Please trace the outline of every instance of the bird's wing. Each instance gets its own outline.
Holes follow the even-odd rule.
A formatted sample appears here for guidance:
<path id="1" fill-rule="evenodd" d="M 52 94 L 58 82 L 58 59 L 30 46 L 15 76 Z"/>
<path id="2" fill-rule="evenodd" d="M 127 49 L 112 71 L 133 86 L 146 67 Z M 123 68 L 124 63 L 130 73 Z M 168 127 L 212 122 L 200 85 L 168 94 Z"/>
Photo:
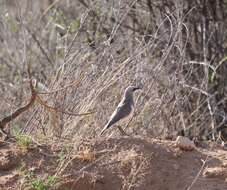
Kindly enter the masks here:
<path id="1" fill-rule="evenodd" d="M 131 105 L 127 102 L 123 102 L 123 103 L 118 105 L 118 106 L 114 112 L 111 116 L 110 120 L 109 121 L 110 125 L 112 125 L 122 119 L 129 115 L 132 109 Z"/>
<path id="2" fill-rule="evenodd" d="M 132 104 L 131 106 L 130 102 L 123 101 L 121 102 L 120 102 L 118 106 L 111 116 L 108 122 L 105 126 L 101 133 L 102 135 L 104 131 L 120 120 L 124 118 L 130 114 L 132 110 Z"/>

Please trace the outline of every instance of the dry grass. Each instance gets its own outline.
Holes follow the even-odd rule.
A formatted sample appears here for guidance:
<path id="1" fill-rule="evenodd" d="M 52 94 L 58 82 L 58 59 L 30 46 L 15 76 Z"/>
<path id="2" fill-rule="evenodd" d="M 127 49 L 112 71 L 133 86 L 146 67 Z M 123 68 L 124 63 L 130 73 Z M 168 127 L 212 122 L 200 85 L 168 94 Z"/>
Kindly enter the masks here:
<path id="1" fill-rule="evenodd" d="M 118 157 L 113 159 L 117 159 L 121 163 L 122 167 L 126 167 L 136 160 L 138 160 L 140 157 L 140 155 L 133 149 L 129 150 L 124 150 L 119 152 L 117 156 Z"/>
<path id="2" fill-rule="evenodd" d="M 209 88 L 213 86 L 217 72 L 223 64 L 224 60 L 217 64 L 211 64 L 206 55 L 209 47 L 204 46 L 197 59 L 189 57 L 189 45 L 194 46 L 195 35 L 190 27 L 193 27 L 189 21 L 195 12 L 196 7 L 189 8 L 186 1 L 180 5 L 173 3 L 174 8 L 167 13 L 155 4 L 153 6 L 157 12 L 153 24 L 149 19 L 149 11 L 143 11 L 145 5 L 151 13 L 150 5 L 143 2 L 121 2 L 121 10 L 118 5 L 102 4 L 97 0 L 91 4 L 87 3 L 69 1 L 64 3 L 59 1 L 31 4 L 27 0 L 23 3 L 3 1 L 1 21 L 2 27 L 1 31 L 3 40 L 1 57 L 4 58 L 4 63 L 1 67 L 1 85 L 3 90 L 0 95 L 6 103 L 2 106 L 1 113 L 8 113 L 27 100 L 26 64 L 32 65 L 32 76 L 36 81 L 37 87 L 43 86 L 36 89 L 42 101 L 42 105 L 36 104 L 28 114 L 24 114 L 19 120 L 14 121 L 12 125 L 23 129 L 27 134 L 32 135 L 40 132 L 47 136 L 54 136 L 66 138 L 93 137 L 98 134 L 119 101 L 125 87 L 131 84 L 143 85 L 143 92 L 136 95 L 136 113 L 127 130 L 131 133 L 138 133 L 153 136 L 166 136 L 183 129 L 191 135 L 207 136 L 223 124 L 217 120 L 220 116 L 218 109 L 221 102 L 216 104 L 215 96 L 211 94 Z M 109 6 L 118 11 L 110 16 L 106 10 Z M 142 35 L 143 27 L 147 29 L 148 35 Z M 130 20 L 134 21 L 131 26 L 126 27 Z M 31 12 L 36 6 L 36 10 L 31 18 Z M 212 82 L 209 76 L 210 68 L 212 72 Z M 77 114 L 90 113 L 93 114 L 81 116 Z M 93 35 L 89 32 L 93 30 L 97 31 Z M 63 29 L 63 33 L 59 32 L 59 27 Z M 187 6 L 187 13 L 182 7 Z M 202 31 L 207 34 L 211 31 Z M 15 68 L 11 73 L 10 68 Z M 141 27 L 137 24 L 141 21 Z M 94 23 L 98 24 L 96 29 Z M 13 59 L 12 51 L 15 55 Z M 86 9 L 90 7 L 95 9 Z"/>
<path id="3" fill-rule="evenodd" d="M 119 152 L 116 159 L 120 162 L 120 169 L 121 177 L 123 181 L 122 189 L 126 190 L 127 189 L 128 190 L 134 187 L 140 186 L 143 183 L 144 179 L 145 174 L 146 176 L 146 171 L 148 163 L 148 162 L 147 158 L 142 158 L 144 157 L 133 149 L 129 150 L 124 150 Z"/>
<path id="4" fill-rule="evenodd" d="M 116 3 L 96 1 L 50 1 L 46 0 L 38 1 L 13 1 L 2 0 L 0 5 L 0 59 L 1 63 L 0 68 L 0 109 L 1 119 L 9 115 L 26 103 L 30 96 L 27 67 L 31 68 L 32 81 L 36 81 L 35 90 L 39 98 L 27 112 L 20 115 L 6 126 L 10 129 L 15 128 L 38 142 L 43 138 L 42 143 L 63 147 L 70 144 L 71 148 L 65 152 L 61 158 L 55 176 L 61 175 L 74 161 L 83 161 L 89 164 L 100 161 L 96 151 L 91 148 L 92 140 L 99 140 L 98 135 L 118 103 L 125 88 L 131 84 L 143 86 L 143 91 L 135 95 L 136 105 L 134 117 L 127 125 L 126 131 L 131 135 L 138 134 L 144 137 L 159 137 L 174 136 L 183 129 L 187 136 L 196 136 L 200 138 L 216 138 L 217 134 L 226 124 L 225 112 L 226 108 L 225 88 L 226 74 L 225 39 L 220 38 L 225 35 L 225 18 L 221 16 L 224 9 L 211 3 L 182 1 L 183 2 L 169 1 L 165 4 L 158 1 L 120 1 Z M 146 159 L 141 157 L 135 150 L 129 149 L 118 153 L 114 159 L 120 162 L 123 168 L 131 166 L 128 177 L 124 179 L 124 189 L 132 189 L 143 177 L 143 169 L 146 165 Z M 216 16 L 207 13 L 218 12 L 220 24 L 217 26 Z M 87 140 L 88 144 L 81 149 L 81 145 Z M 113 127 L 113 136 L 118 134 Z M 203 11 L 200 7 L 205 7 L 207 11 Z M 210 18 L 207 26 L 206 18 Z M 221 138 L 225 139 L 224 131 Z M 225 8 L 227 3 L 222 3 Z"/>
<path id="5" fill-rule="evenodd" d="M 95 156 L 95 152 L 91 150 L 92 149 L 88 147 L 84 147 L 83 150 L 80 150 L 77 155 L 74 156 L 75 159 L 80 159 L 78 160 L 86 161 L 90 162 L 95 160 L 96 159 Z"/>

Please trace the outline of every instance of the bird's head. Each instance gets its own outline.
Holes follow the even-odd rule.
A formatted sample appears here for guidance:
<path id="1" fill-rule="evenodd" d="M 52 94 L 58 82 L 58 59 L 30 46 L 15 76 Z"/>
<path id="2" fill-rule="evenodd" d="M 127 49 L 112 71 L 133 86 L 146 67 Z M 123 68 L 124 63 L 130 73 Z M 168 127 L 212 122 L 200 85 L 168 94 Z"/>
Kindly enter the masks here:
<path id="1" fill-rule="evenodd" d="M 132 93 L 136 91 L 136 90 L 143 89 L 141 87 L 137 86 L 130 86 L 125 89 L 125 93 L 124 93 L 126 96 L 134 94 Z"/>

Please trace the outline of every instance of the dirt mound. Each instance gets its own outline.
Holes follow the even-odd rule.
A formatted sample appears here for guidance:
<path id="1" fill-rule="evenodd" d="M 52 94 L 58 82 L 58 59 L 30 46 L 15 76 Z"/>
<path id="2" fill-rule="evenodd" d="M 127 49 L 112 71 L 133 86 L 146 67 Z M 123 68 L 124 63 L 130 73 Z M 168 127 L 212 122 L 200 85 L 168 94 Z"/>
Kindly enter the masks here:
<path id="1" fill-rule="evenodd" d="M 56 189 L 60 190 L 67 189 L 74 189 L 87 190 L 89 189 L 102 190 L 108 189 L 113 190 L 119 189 L 162 190 L 199 190 L 203 189 L 210 190 L 222 190 L 227 189 L 227 174 L 226 170 L 227 156 L 226 152 L 221 150 L 211 151 L 208 149 L 199 149 L 192 151 L 182 151 L 175 147 L 173 141 L 167 141 L 151 139 L 143 139 L 139 137 L 121 137 L 117 138 L 85 140 L 81 142 L 79 148 L 72 148 L 67 154 L 62 151 L 64 146 L 57 146 L 53 145 L 45 146 L 34 146 L 24 151 L 14 142 L 0 144 L 0 189 L 42 189 Z M 53 176 L 59 180 L 53 180 Z M 53 183 L 49 183 L 51 178 Z"/>

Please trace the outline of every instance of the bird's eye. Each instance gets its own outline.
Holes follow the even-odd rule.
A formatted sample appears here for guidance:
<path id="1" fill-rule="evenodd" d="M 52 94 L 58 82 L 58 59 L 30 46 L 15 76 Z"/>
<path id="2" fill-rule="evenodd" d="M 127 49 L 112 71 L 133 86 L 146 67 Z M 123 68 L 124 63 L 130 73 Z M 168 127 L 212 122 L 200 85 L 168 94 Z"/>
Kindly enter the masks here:
<path id="1" fill-rule="evenodd" d="M 134 90 L 132 91 L 135 91 L 141 88 L 137 87 L 136 87 L 132 89 Z"/>

